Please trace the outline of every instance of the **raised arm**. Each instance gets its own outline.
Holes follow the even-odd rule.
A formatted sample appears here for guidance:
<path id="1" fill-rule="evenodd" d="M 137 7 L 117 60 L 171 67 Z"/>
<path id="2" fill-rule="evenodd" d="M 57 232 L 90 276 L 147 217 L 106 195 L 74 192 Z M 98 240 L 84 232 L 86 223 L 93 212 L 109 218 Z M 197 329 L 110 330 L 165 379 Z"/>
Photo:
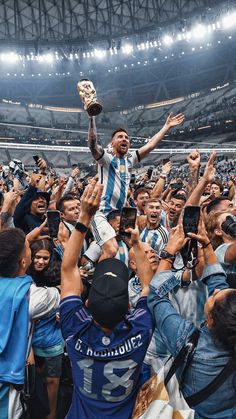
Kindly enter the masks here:
<path id="1" fill-rule="evenodd" d="M 5 192 L 4 196 L 2 208 L 0 215 L 1 223 L 2 228 L 8 228 L 11 221 L 12 221 L 12 217 L 15 209 L 18 196 L 18 193 L 14 191 L 11 191 L 6 193 Z"/>
<path id="2" fill-rule="evenodd" d="M 92 217 L 95 213 L 99 206 L 103 187 L 103 186 L 93 181 L 86 187 L 81 200 L 81 208 L 78 222 L 67 244 L 64 254 L 61 272 L 61 298 L 73 295 L 81 295 L 82 291 L 82 284 L 78 264 L 78 260 L 86 233 Z"/>
<path id="3" fill-rule="evenodd" d="M 142 159 L 146 156 L 153 150 L 155 149 L 158 144 L 164 137 L 169 131 L 170 129 L 171 128 L 183 123 L 185 118 L 183 114 L 179 114 L 175 116 L 171 114 L 170 114 L 161 130 L 152 137 L 148 143 L 143 146 L 138 150 L 140 159 Z"/>
<path id="4" fill-rule="evenodd" d="M 188 193 L 190 194 L 196 187 L 198 183 L 199 172 L 200 162 L 200 154 L 198 150 L 195 150 L 189 154 L 187 158 L 188 163 L 189 167 L 188 190 L 189 189 Z"/>
<path id="5" fill-rule="evenodd" d="M 172 162 L 170 161 L 169 161 L 162 166 L 162 170 L 158 180 L 155 185 L 151 193 L 151 197 L 154 198 L 159 198 L 161 195 L 163 191 L 165 185 L 166 179 L 170 172 L 172 166 Z"/>
<path id="6" fill-rule="evenodd" d="M 214 152 L 213 152 L 210 157 L 206 165 L 203 176 L 202 177 L 188 199 L 186 205 L 199 205 L 200 199 L 208 183 L 209 183 L 213 180 L 215 176 L 215 172 L 214 163 L 216 157 L 216 153 Z"/>
<path id="7" fill-rule="evenodd" d="M 218 260 L 213 249 L 205 228 L 202 216 L 198 226 L 198 234 L 189 233 L 188 236 L 196 240 L 202 245 L 205 265 L 203 272 L 202 277 L 203 282 L 207 284 L 208 292 L 209 296 L 211 296 L 215 289 L 224 289 L 229 287 L 226 281 L 226 276 L 225 272 L 222 267 L 218 262 Z"/>
<path id="8" fill-rule="evenodd" d="M 90 117 L 89 120 L 88 142 L 89 147 L 93 156 L 95 160 L 98 160 L 102 156 L 104 152 L 102 146 L 99 144 L 98 143 L 97 134 L 96 130 L 95 117 Z"/>
<path id="9" fill-rule="evenodd" d="M 196 327 L 191 323 L 180 316 L 170 302 L 168 295 L 171 290 L 180 285 L 180 281 L 171 270 L 172 266 L 172 259 L 161 259 L 157 272 L 150 284 L 150 292 L 148 296 L 148 306 L 155 320 L 156 326 L 165 344 L 172 355 L 176 356 Z M 178 225 L 175 229 L 173 227 L 166 249 L 170 254 L 174 255 L 179 252 L 184 245 L 186 240 L 184 234 L 182 225 Z"/>
<path id="10" fill-rule="evenodd" d="M 147 296 L 149 292 L 149 284 L 153 276 L 153 272 L 150 264 L 145 253 L 143 246 L 143 244 L 140 239 L 138 227 L 136 226 L 135 230 L 130 228 L 126 230 L 130 233 L 131 233 L 131 244 L 133 248 L 134 251 L 135 261 L 137 268 L 137 274 L 142 286 L 142 289 L 141 296 Z"/>

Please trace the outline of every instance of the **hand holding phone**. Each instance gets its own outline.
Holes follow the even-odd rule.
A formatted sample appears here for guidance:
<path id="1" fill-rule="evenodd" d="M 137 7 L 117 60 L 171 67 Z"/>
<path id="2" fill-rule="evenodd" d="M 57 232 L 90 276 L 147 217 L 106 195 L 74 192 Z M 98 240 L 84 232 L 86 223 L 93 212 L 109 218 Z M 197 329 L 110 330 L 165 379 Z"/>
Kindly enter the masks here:
<path id="1" fill-rule="evenodd" d="M 121 211 L 120 224 L 119 231 L 119 235 L 123 236 L 130 237 L 130 233 L 128 233 L 125 231 L 129 228 L 135 228 L 137 214 L 137 210 L 136 208 L 128 207 L 123 207 Z"/>
<path id="2" fill-rule="evenodd" d="M 189 234 L 187 233 L 192 233 L 197 234 L 198 232 L 198 226 L 200 218 L 200 207 L 198 206 L 187 206 L 184 208 L 183 221 L 183 227 L 185 235 L 186 236 Z"/>
<path id="3" fill-rule="evenodd" d="M 59 227 L 60 221 L 61 223 L 61 218 L 60 211 L 56 210 L 48 210 L 47 212 L 47 216 L 49 232 L 50 237 L 54 239 L 55 238 L 57 238 Z"/>

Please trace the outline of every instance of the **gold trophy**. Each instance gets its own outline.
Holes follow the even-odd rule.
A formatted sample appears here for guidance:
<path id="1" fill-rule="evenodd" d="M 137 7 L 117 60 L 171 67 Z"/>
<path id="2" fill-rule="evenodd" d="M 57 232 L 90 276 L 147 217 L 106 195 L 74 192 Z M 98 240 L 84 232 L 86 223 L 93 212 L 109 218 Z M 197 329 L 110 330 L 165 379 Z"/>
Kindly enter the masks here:
<path id="1" fill-rule="evenodd" d="M 78 82 L 77 87 L 78 92 L 84 105 L 84 110 L 87 111 L 88 115 L 91 116 L 95 116 L 99 114 L 102 110 L 102 105 L 98 102 L 97 98 L 96 91 L 93 84 L 90 80 L 86 79 L 83 79 Z"/>

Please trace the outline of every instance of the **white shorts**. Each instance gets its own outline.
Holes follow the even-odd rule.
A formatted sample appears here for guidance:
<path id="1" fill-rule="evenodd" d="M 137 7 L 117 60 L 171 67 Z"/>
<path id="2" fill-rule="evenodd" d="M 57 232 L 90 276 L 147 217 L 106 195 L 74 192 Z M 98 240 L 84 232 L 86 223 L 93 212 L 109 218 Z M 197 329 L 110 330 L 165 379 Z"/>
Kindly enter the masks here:
<path id="1" fill-rule="evenodd" d="M 112 226 L 111 226 L 107 220 L 106 216 L 102 213 L 101 212 L 97 212 L 94 217 L 93 221 L 91 222 L 92 230 L 95 239 L 98 245 L 101 246 L 107 242 L 109 240 L 116 237 L 116 235 L 115 231 Z"/>

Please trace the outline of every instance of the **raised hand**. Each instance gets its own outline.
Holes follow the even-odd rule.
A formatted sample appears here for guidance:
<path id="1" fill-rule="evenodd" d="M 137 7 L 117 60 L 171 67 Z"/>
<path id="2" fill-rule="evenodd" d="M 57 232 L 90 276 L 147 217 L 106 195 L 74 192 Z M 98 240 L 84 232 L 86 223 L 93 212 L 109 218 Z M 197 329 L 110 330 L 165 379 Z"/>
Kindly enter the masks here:
<path id="1" fill-rule="evenodd" d="M 207 245 L 210 241 L 206 230 L 202 215 L 201 215 L 198 226 L 198 234 L 190 233 L 188 233 L 188 236 L 193 239 L 196 239 L 203 247 Z"/>
<path id="2" fill-rule="evenodd" d="M 174 116 L 173 115 L 171 112 L 167 119 L 165 125 L 169 128 L 174 127 L 183 123 L 185 119 L 185 116 L 182 114 L 181 113 Z"/>
<path id="3" fill-rule="evenodd" d="M 42 174 L 44 174 L 47 168 L 47 164 L 45 160 L 41 158 L 40 157 L 37 163 L 38 166 Z"/>
<path id="4" fill-rule="evenodd" d="M 32 231 L 27 234 L 27 237 L 28 241 L 31 241 L 43 239 L 50 239 L 50 237 L 49 235 L 45 235 L 44 233 L 48 233 L 49 230 L 48 229 L 46 226 L 47 224 L 47 217 L 42 224 L 38 227 L 34 228 Z"/>
<path id="5" fill-rule="evenodd" d="M 96 212 L 98 209 L 100 204 L 102 192 L 103 190 L 103 185 L 99 184 L 96 180 L 91 180 L 93 181 L 89 184 L 88 184 L 81 198 L 81 204 L 79 220 L 82 218 L 86 219 L 89 221 Z"/>
<path id="6" fill-rule="evenodd" d="M 131 246 L 133 246 L 139 242 L 140 240 L 139 230 L 137 225 L 136 224 L 135 229 L 131 228 L 129 228 L 125 231 L 130 234 L 130 242 Z"/>
<path id="7" fill-rule="evenodd" d="M 172 163 L 173 162 L 169 161 L 162 166 L 162 169 L 161 173 L 167 176 L 170 172 L 172 167 Z"/>
<path id="8" fill-rule="evenodd" d="M 38 188 L 39 183 L 42 178 L 42 174 L 32 173 L 31 177 L 31 181 L 30 182 L 31 186 Z"/>
<path id="9" fill-rule="evenodd" d="M 200 154 L 198 150 L 194 150 L 194 151 L 190 153 L 187 157 L 187 160 L 190 168 L 193 169 L 198 169 L 200 165 Z"/>
<path id="10" fill-rule="evenodd" d="M 215 176 L 216 170 L 214 167 L 214 163 L 216 158 L 216 154 L 217 153 L 213 152 L 210 157 L 205 167 L 204 173 L 203 176 L 204 180 L 209 183 L 214 180 Z"/>
<path id="11" fill-rule="evenodd" d="M 175 228 L 172 228 L 169 238 L 168 242 L 165 249 L 166 251 L 173 255 L 175 255 L 183 248 L 187 241 L 189 241 L 189 238 L 186 238 L 185 235 L 182 224 L 178 224 Z"/>
<path id="12" fill-rule="evenodd" d="M 11 206 L 15 205 L 18 197 L 18 192 L 13 190 L 10 191 L 4 194 L 4 199 L 3 203 L 4 207 L 11 208 Z"/>

